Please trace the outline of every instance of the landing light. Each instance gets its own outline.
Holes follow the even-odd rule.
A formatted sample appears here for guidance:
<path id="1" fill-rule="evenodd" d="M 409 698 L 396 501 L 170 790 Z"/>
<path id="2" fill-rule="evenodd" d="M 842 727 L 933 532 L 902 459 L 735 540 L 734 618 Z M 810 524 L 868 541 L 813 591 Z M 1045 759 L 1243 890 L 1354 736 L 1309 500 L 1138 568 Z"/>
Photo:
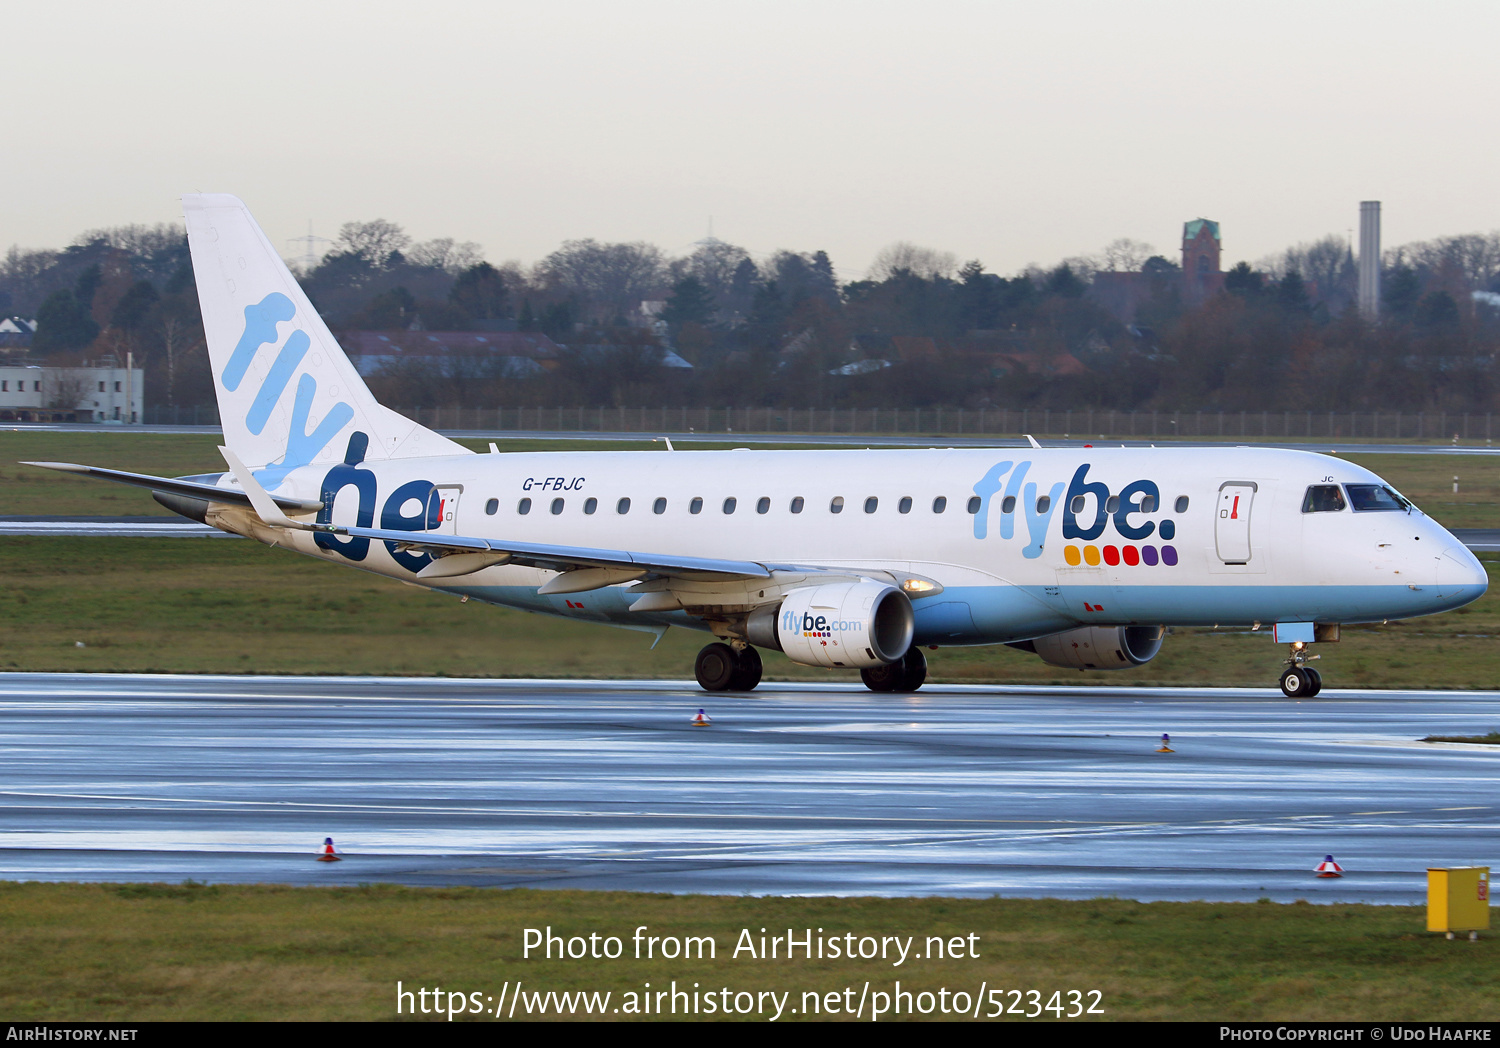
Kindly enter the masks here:
<path id="1" fill-rule="evenodd" d="M 933 581 L 920 578 L 905 578 L 901 584 L 901 589 L 909 595 L 925 595 L 940 592 L 942 587 Z"/>

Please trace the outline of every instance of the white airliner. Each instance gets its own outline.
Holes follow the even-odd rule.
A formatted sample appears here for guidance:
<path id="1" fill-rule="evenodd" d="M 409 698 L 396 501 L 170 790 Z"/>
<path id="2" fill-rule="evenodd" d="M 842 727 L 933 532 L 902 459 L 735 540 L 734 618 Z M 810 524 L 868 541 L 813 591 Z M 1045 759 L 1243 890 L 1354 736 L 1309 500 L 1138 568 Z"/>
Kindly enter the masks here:
<path id="1" fill-rule="evenodd" d="M 1239 448 L 1030 448 L 818 451 L 680 451 L 502 454 L 477 454 L 378 404 L 242 202 L 227 194 L 184 197 L 188 235 L 220 408 L 229 472 L 170 479 L 65 463 L 37 464 L 145 487 L 173 511 L 261 542 L 491 604 L 660 634 L 673 625 L 714 634 L 696 660 L 696 679 L 707 690 L 751 690 L 762 676 L 758 647 L 779 650 L 802 665 L 855 668 L 876 691 L 914 691 L 927 675 L 921 646 L 1011 644 L 1065 668 L 1120 669 L 1145 663 L 1159 651 L 1167 626 L 1265 626 L 1291 651 L 1279 682 L 1287 696 L 1316 695 L 1322 682 L 1306 662 L 1309 643 L 1337 639 L 1340 624 L 1398 619 L 1456 609 L 1484 594 L 1487 574 L 1467 548 L 1373 473 L 1337 458 L 1286 450 Z"/>

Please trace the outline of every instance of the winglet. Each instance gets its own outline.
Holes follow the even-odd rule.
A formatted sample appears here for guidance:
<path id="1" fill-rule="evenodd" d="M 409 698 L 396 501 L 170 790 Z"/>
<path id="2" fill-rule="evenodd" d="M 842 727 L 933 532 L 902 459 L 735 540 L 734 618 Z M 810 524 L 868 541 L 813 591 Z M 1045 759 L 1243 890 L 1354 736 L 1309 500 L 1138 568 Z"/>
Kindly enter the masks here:
<path id="1" fill-rule="evenodd" d="M 220 446 L 219 450 L 250 501 L 256 512 L 266 524 L 271 526 L 304 530 L 311 530 L 308 525 L 295 522 L 285 516 L 263 487 L 234 453 L 224 446 Z"/>
<path id="2" fill-rule="evenodd" d="M 1035 449 L 1042 449 L 1042 447 L 1034 437 L 1030 434 L 1024 434 L 1025 437 L 1029 443 L 1030 446 Z"/>

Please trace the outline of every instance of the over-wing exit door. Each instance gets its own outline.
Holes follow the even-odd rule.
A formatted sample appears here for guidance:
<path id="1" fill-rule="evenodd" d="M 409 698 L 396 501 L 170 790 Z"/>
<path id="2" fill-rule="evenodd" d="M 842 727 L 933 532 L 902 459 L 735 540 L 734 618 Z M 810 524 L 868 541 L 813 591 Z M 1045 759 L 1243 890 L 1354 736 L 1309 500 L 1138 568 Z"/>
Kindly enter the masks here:
<path id="1" fill-rule="evenodd" d="M 1251 506 L 1257 487 L 1254 482 L 1227 482 L 1221 485 L 1216 516 L 1216 544 L 1219 557 L 1225 564 L 1243 564 L 1249 561 L 1251 554 L 1250 526 L 1251 518 Z"/>

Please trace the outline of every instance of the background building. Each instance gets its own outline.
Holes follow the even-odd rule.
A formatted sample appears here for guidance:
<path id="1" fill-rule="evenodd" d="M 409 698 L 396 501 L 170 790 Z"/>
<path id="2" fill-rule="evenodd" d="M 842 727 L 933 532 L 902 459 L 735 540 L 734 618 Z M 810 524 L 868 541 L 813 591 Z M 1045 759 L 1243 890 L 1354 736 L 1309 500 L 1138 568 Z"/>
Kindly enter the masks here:
<path id="1" fill-rule="evenodd" d="M 18 364 L 0 365 L 0 422 L 107 422 L 136 423 L 141 421 L 144 408 L 144 371 L 139 367 L 130 369 L 107 362 L 97 366 L 63 367 Z"/>

